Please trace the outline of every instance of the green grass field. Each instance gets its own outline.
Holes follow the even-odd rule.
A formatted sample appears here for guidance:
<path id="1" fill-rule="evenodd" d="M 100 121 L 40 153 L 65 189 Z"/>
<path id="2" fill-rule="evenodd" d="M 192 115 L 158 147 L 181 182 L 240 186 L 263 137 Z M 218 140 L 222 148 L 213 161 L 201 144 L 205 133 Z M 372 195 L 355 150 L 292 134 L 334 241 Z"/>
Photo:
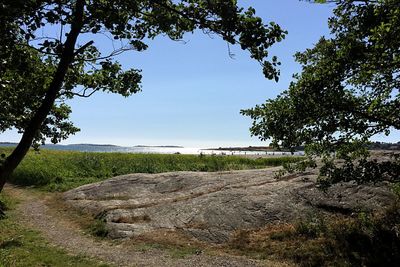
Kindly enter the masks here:
<path id="1" fill-rule="evenodd" d="M 157 173 L 175 171 L 219 171 L 264 168 L 270 166 L 279 166 L 285 163 L 293 162 L 301 160 L 301 157 L 282 157 L 260 158 L 254 159 L 235 156 L 185 155 L 149 154 L 105 153 L 98 153 L 42 150 L 36 152 L 32 150 L 27 155 L 12 175 L 10 182 L 20 185 L 29 186 L 35 186 L 47 191 L 64 191 L 78 186 L 103 180 L 114 176 L 132 173 Z M 7 154 L 11 153 L 11 148 L 0 147 L 0 154 Z"/>

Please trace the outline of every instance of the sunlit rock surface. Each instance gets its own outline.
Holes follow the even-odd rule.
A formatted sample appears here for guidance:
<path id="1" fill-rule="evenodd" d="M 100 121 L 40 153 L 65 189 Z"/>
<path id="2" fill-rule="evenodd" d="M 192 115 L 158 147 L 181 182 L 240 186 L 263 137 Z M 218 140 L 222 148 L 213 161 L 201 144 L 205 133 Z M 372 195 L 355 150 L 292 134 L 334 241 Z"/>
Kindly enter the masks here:
<path id="1" fill-rule="evenodd" d="M 300 175 L 289 175 L 278 180 L 274 178 L 274 173 L 278 168 L 268 169 L 209 173 L 201 172 L 178 172 L 155 174 L 135 174 L 120 176 L 98 183 L 83 186 L 66 192 L 64 196 L 66 202 L 74 207 L 106 220 L 112 238 L 122 238 L 140 235 L 156 230 L 174 230 L 181 231 L 200 240 L 218 243 L 225 242 L 235 230 L 258 228 L 270 223 L 281 222 L 289 222 L 314 213 L 318 210 L 325 212 L 351 213 L 360 210 L 377 210 L 389 205 L 395 197 L 385 184 L 374 186 L 362 186 L 350 183 L 335 185 L 325 193 L 316 188 L 314 182 L 316 178 L 315 173 L 308 173 Z"/>

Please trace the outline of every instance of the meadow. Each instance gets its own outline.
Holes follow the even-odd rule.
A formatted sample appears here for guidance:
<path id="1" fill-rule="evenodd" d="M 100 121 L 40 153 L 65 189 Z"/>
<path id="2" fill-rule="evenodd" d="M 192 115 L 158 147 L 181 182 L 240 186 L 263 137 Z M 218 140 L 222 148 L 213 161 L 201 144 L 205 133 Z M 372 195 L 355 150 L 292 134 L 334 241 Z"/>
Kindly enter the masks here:
<path id="1" fill-rule="evenodd" d="M 274 166 L 278 166 L 289 163 L 299 161 L 302 157 L 289 156 L 285 157 L 247 158 L 236 156 L 188 155 L 164 154 L 139 154 L 117 153 L 102 153 L 86 152 L 43 150 L 36 151 L 31 150 L 14 172 L 10 180 L 14 184 L 26 186 L 34 186 L 47 191 L 65 191 L 86 184 L 97 182 L 112 177 L 132 173 L 157 173 L 177 171 L 205 171 L 209 172 L 235 170 L 263 168 Z M 8 155 L 12 148 L 0 147 L 0 154 Z"/>

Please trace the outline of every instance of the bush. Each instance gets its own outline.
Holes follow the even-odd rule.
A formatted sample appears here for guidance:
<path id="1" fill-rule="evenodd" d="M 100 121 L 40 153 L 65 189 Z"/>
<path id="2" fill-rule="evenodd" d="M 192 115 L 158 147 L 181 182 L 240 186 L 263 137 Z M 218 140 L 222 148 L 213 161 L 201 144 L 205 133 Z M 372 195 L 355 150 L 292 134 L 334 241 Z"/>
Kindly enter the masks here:
<path id="1" fill-rule="evenodd" d="M 239 231 L 233 237 L 230 243 L 230 247 L 244 254 L 259 258 L 279 258 L 283 260 L 290 260 L 300 266 L 400 266 L 400 206 L 396 205 L 378 214 L 373 214 L 361 212 L 352 216 L 312 215 L 303 220 L 291 225 L 285 224 L 281 225 L 273 224 L 257 230 Z"/>
<path id="2" fill-rule="evenodd" d="M 108 236 L 109 232 L 105 221 L 102 219 L 95 219 L 93 223 L 89 228 L 89 233 L 95 236 L 103 238 Z"/>

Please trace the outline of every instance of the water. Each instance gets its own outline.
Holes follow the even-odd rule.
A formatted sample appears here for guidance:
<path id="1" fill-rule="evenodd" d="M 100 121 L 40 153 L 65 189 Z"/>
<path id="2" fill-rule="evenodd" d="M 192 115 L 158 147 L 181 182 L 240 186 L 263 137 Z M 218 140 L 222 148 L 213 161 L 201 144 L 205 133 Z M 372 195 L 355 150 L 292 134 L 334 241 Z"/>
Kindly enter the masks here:
<path id="1" fill-rule="evenodd" d="M 126 147 L 110 145 L 77 144 L 65 145 L 59 145 L 49 144 L 39 147 L 42 149 L 57 150 L 70 151 L 93 152 L 109 152 L 130 153 L 153 154 L 194 154 L 196 155 L 201 154 L 205 154 L 209 155 L 213 154 L 220 155 L 284 155 L 292 155 L 289 152 L 273 151 L 264 152 L 260 151 L 241 151 L 233 150 L 227 151 L 215 150 L 211 150 L 203 148 L 185 147 L 161 146 L 142 146 Z M 14 146 L 17 144 L 9 143 L 0 143 L 0 146 Z M 304 155 L 304 152 L 300 151 L 294 153 L 294 155 Z"/>

